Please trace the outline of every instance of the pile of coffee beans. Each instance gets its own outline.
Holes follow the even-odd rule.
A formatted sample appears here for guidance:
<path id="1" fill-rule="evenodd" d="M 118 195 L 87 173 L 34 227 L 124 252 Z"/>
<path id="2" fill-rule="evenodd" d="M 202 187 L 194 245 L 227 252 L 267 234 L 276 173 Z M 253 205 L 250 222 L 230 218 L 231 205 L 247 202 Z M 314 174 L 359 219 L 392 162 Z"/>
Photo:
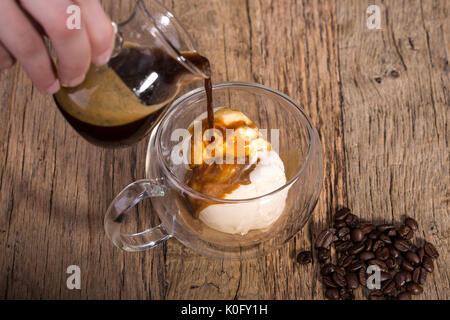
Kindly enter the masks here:
<path id="1" fill-rule="evenodd" d="M 360 287 L 367 288 L 367 268 L 373 264 L 379 268 L 381 285 L 379 289 L 369 290 L 368 300 L 384 300 L 389 299 L 410 300 L 413 295 L 421 294 L 428 274 L 434 271 L 434 261 L 439 255 L 437 250 L 432 244 L 427 242 L 421 247 L 416 247 L 411 241 L 418 228 L 418 222 L 411 218 L 406 218 L 403 225 L 396 227 L 391 224 L 376 225 L 369 222 L 362 221 L 347 208 L 343 208 L 335 214 L 333 227 L 322 231 L 317 237 L 315 242 L 316 256 L 321 266 L 320 272 L 325 289 L 325 298 L 335 300 L 339 299 L 348 300 L 354 299 L 354 291 Z M 298 253 L 297 260 L 300 264 L 307 264 L 312 262 L 312 254 L 309 250 Z M 333 247 L 335 252 L 334 257 L 330 254 Z"/>

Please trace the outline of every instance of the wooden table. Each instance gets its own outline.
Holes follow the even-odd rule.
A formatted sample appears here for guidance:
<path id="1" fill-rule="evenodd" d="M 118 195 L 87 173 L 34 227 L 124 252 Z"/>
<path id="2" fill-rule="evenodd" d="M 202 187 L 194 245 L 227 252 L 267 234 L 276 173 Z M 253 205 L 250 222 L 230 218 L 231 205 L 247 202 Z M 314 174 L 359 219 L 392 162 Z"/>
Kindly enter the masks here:
<path id="1" fill-rule="evenodd" d="M 56 109 L 51 98 L 40 95 L 33 87 L 21 68 L 16 66 L 0 75 L 0 298 L 60 299 L 177 299 L 181 298 L 256 299 L 322 299 L 323 295 L 317 264 L 301 267 L 294 261 L 297 251 L 311 248 L 312 238 L 329 223 L 337 207 L 347 205 L 364 219 L 400 223 L 406 214 L 417 219 L 421 227 L 416 237 L 434 242 L 441 255 L 420 299 L 449 299 L 449 136 L 449 100 L 450 4 L 447 0 L 399 1 L 395 0 L 375 1 L 380 8 L 381 29 L 368 29 L 366 8 L 374 1 L 358 0 L 320 1 L 195 0 L 163 1 L 185 25 L 197 42 L 199 50 L 212 60 L 215 83 L 235 80 L 257 82 L 282 91 L 295 99 L 306 110 L 320 134 L 324 151 L 325 177 L 319 202 L 309 222 L 297 236 L 278 251 L 261 258 L 242 262 L 218 261 L 199 256 L 173 239 L 149 252 L 127 253 L 114 247 L 103 232 L 103 215 L 110 201 L 125 185 L 144 176 L 146 141 L 126 150 L 104 150 L 90 145 L 76 134 Z M 114 19 L 121 20 L 129 14 L 133 1 L 104 0 L 105 9 Z M 67 268 L 77 264 L 81 271 L 81 289 L 70 290 L 66 288 Z M 138 208 L 139 222 L 135 227 L 144 228 L 142 221 L 157 223 L 144 215 L 149 209 L 147 204 Z"/>

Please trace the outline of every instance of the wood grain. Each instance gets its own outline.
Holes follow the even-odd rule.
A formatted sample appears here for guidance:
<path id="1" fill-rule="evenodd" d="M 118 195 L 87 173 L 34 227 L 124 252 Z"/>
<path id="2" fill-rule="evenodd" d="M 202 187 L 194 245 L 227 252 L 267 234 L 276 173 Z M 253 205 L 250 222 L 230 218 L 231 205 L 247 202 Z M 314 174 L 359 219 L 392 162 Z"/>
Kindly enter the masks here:
<path id="1" fill-rule="evenodd" d="M 127 184 L 144 176 L 146 140 L 129 149 L 105 150 L 90 145 L 77 135 L 58 112 L 51 98 L 39 95 L 19 66 L 0 73 L 0 298 L 51 299 L 315 299 L 324 298 L 316 264 L 299 268 L 294 256 L 299 250 L 311 248 L 312 238 L 329 222 L 335 208 L 348 204 L 365 219 L 400 222 L 405 214 L 415 217 L 421 225 L 419 236 L 433 242 L 441 253 L 434 274 L 428 279 L 422 299 L 449 299 L 448 243 L 449 239 L 449 131 L 447 122 L 450 110 L 448 57 L 450 52 L 448 1 L 379 1 L 382 14 L 381 30 L 368 30 L 366 8 L 374 1 L 356 0 L 323 1 L 309 0 L 270 1 L 262 0 L 166 0 L 165 4 L 187 27 L 201 52 L 211 59 L 213 66 L 214 82 L 239 81 L 257 82 L 285 92 L 304 108 L 319 132 L 324 150 L 325 175 L 322 194 L 311 219 L 299 234 L 281 249 L 262 258 L 239 262 L 220 261 L 199 256 L 173 239 L 149 252 L 125 253 L 114 247 L 105 236 L 103 229 L 103 215 L 110 201 Z M 133 5 L 132 1 L 103 0 L 105 10 L 117 21 L 126 18 Z M 81 290 L 66 289 L 66 268 L 73 264 L 80 266 L 82 273 Z M 157 220 L 147 214 L 152 208 L 146 203 L 137 208 L 138 222 L 129 227 L 141 229 Z"/>

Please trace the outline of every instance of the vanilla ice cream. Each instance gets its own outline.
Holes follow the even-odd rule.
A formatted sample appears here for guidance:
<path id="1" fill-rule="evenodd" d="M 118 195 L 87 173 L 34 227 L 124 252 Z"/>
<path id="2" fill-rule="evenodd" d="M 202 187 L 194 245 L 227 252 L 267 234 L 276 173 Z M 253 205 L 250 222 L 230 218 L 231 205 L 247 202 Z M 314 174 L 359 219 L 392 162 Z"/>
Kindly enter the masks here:
<path id="1" fill-rule="evenodd" d="M 230 128 L 234 129 L 233 139 L 228 139 L 231 135 L 224 134 L 223 139 L 215 134 L 214 149 L 208 148 L 209 140 L 201 139 L 192 139 L 191 158 L 194 162 L 190 165 L 194 175 L 189 184 L 193 189 L 209 195 L 224 199 L 234 200 L 254 198 L 268 194 L 286 184 L 284 165 L 276 151 L 272 150 L 270 143 L 263 137 L 259 130 L 248 117 L 241 112 L 227 108 L 222 108 L 214 112 L 214 127 L 223 133 Z M 277 220 L 284 210 L 288 187 L 276 193 L 257 200 L 246 202 L 222 204 L 205 204 L 196 200 L 190 201 L 198 211 L 198 218 L 207 225 L 212 228 L 225 233 L 246 235 L 250 230 L 266 229 Z M 238 159 L 245 162 L 245 164 L 238 164 Z M 229 164 L 227 160 L 234 159 L 233 163 Z"/>

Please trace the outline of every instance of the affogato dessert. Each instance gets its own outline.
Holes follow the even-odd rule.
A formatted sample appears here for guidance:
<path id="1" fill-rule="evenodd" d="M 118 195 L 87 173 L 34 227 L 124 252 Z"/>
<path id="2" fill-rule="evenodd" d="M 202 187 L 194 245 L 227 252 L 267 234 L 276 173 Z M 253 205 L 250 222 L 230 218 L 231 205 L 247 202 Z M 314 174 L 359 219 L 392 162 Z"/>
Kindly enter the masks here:
<path id="1" fill-rule="evenodd" d="M 271 195 L 267 195 L 286 184 L 286 177 L 283 163 L 278 154 L 264 137 L 256 125 L 242 112 L 228 108 L 219 108 L 214 113 L 214 131 L 208 130 L 208 121 L 205 116 L 196 121 L 189 127 L 190 137 L 190 144 L 188 150 L 190 162 L 186 179 L 191 188 L 204 194 L 221 199 L 234 200 L 250 199 L 266 195 L 268 196 L 252 201 L 227 204 L 211 204 L 199 199 L 189 198 L 195 217 L 199 219 L 209 227 L 225 233 L 246 235 L 250 230 L 262 230 L 267 229 L 277 220 L 284 210 L 288 188 L 282 190 Z"/>

